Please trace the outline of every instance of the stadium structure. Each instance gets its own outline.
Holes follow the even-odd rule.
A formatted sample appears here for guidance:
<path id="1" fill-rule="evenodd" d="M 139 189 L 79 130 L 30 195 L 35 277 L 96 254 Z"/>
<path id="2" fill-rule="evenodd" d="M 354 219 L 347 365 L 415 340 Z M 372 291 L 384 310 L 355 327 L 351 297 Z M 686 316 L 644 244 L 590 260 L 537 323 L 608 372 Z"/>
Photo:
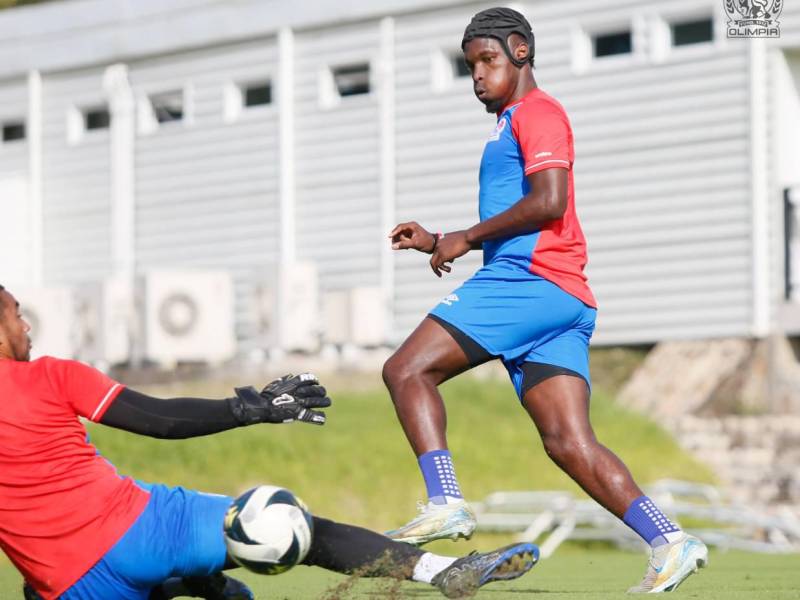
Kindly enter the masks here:
<path id="1" fill-rule="evenodd" d="M 480 264 L 480 252 L 458 261 L 452 276 L 437 281 L 421 255 L 391 253 L 386 235 L 396 222 L 413 219 L 436 231 L 458 230 L 476 221 L 477 163 L 493 122 L 475 99 L 460 54 L 460 36 L 471 15 L 491 3 L 448 0 L 317 1 L 251 0 L 70 0 L 0 11 L 0 197 L 4 218 L 0 273 L 6 285 L 39 290 L 109 290 L 109 280 L 125 290 L 186 282 L 186 293 L 168 296 L 192 318 L 211 288 L 236 299 L 231 318 L 240 349 L 267 343 L 310 350 L 320 343 L 393 344 L 403 337 L 433 304 Z M 576 200 L 591 252 L 588 274 L 601 308 L 597 344 L 647 344 L 666 340 L 799 335 L 800 324 L 800 3 L 786 2 L 778 19 L 779 38 L 729 38 L 730 16 L 723 0 L 543 0 L 511 4 L 531 18 L 536 38 L 536 74 L 540 85 L 564 103 L 576 131 Z M 231 277 L 234 294 L 191 280 L 197 270 Z M 54 292 L 46 313 L 59 313 L 74 300 Z"/>

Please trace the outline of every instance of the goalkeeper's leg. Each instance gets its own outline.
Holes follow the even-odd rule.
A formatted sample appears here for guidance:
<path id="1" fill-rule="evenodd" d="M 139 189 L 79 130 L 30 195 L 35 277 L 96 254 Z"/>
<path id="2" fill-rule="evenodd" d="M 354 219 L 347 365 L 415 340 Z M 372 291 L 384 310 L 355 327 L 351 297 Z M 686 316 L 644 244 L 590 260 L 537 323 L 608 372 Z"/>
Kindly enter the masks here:
<path id="1" fill-rule="evenodd" d="M 315 516 L 313 541 L 310 549 L 302 564 L 321 567 L 333 571 L 345 574 L 357 573 L 366 577 L 379 577 L 388 576 L 406 579 L 410 579 L 415 565 L 426 552 L 408 544 L 395 542 L 384 536 L 364 528 L 335 522 Z"/>
<path id="2" fill-rule="evenodd" d="M 417 546 L 395 541 L 383 535 L 361 528 L 314 517 L 314 536 L 311 548 L 303 563 L 346 574 L 353 574 L 364 577 L 391 577 L 432 584 L 448 597 L 462 597 L 473 594 L 478 588 L 492 581 L 513 579 L 521 576 L 531 569 L 538 559 L 538 548 L 529 543 L 514 544 L 486 553 L 475 552 L 464 558 L 448 557 L 422 551 Z"/>

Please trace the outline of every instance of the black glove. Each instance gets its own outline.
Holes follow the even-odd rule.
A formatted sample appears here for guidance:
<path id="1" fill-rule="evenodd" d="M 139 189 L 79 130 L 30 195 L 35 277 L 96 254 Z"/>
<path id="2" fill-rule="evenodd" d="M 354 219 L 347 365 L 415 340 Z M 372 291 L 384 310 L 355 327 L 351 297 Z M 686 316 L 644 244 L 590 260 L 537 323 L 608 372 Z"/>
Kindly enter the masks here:
<path id="1" fill-rule="evenodd" d="M 307 372 L 296 376 L 286 375 L 268 384 L 260 393 L 252 386 L 235 388 L 236 397 L 228 399 L 234 417 L 243 425 L 250 425 L 256 423 L 281 423 L 300 421 L 321 425 L 325 423 L 326 418 L 324 413 L 311 409 L 331 406 L 331 399 L 327 397 L 325 388 L 320 385 L 315 375 Z"/>

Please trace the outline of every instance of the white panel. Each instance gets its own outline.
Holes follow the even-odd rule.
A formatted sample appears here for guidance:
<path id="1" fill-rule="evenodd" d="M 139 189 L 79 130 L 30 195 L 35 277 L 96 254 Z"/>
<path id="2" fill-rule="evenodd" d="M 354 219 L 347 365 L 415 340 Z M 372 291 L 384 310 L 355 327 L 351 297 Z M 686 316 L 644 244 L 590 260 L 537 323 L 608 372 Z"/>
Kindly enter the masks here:
<path id="1" fill-rule="evenodd" d="M 153 270 L 144 277 L 144 324 L 145 358 L 164 365 L 173 365 L 179 362 L 205 362 L 216 364 L 233 358 L 236 351 L 234 331 L 233 292 L 231 276 L 226 272 L 199 271 Z"/>
<path id="2" fill-rule="evenodd" d="M 77 333 L 75 323 L 75 312 L 74 295 L 70 288 L 63 286 L 55 287 L 18 287 L 11 290 L 19 303 L 23 317 L 31 327 L 30 336 L 33 346 L 30 357 L 35 358 L 47 355 L 65 359 L 74 358 L 77 350 Z"/>
<path id="3" fill-rule="evenodd" d="M 240 338 L 251 338 L 256 335 L 258 326 L 250 308 L 255 301 L 254 273 L 277 260 L 280 217 L 278 198 L 279 174 L 277 87 L 278 64 L 275 38 L 253 41 L 158 57 L 129 64 L 131 82 L 137 97 L 142 102 L 148 95 L 175 90 L 186 90 L 185 105 L 189 117 L 183 121 L 163 124 L 152 133 L 138 136 L 136 143 L 136 249 L 137 269 L 141 273 L 153 268 L 180 267 L 226 269 L 235 276 L 237 327 Z M 234 86 L 266 80 L 272 81 L 273 104 L 240 109 L 236 118 L 225 118 L 224 90 Z"/>
<path id="4" fill-rule="evenodd" d="M 4 233 L 0 242 L 0 284 L 9 285 L 16 283 L 33 284 L 33 256 L 31 218 L 31 208 L 28 185 L 28 140 L 5 142 L 0 141 L 0 209 L 3 215 Z M 0 123 L 12 121 L 26 121 L 28 102 L 26 85 L 24 80 L 9 82 L 0 82 Z"/>
<path id="5" fill-rule="evenodd" d="M 31 215 L 27 181 L 24 176 L 6 176 L 0 171 L 0 211 L 3 221 L 3 234 L 0 238 L 0 283 L 10 288 L 13 294 L 14 284 L 32 284 L 32 262 L 33 250 L 32 246 Z"/>
<path id="6" fill-rule="evenodd" d="M 102 84 L 103 66 L 90 69 L 43 76 L 43 242 L 44 277 L 46 282 L 74 283 L 86 281 L 98 281 L 112 273 L 109 133 L 107 129 L 89 131 L 78 144 L 68 141 L 68 116 L 71 111 L 102 106 L 106 103 Z"/>
<path id="7" fill-rule="evenodd" d="M 360 284 L 378 284 L 380 280 L 380 255 L 385 236 L 381 226 L 381 165 L 378 97 L 380 93 L 379 57 L 380 45 L 380 23 L 376 20 L 299 32 L 296 36 L 295 72 L 296 96 L 296 221 L 298 257 L 313 260 L 319 267 L 321 291 L 351 287 Z M 333 68 L 364 63 L 370 64 L 370 90 L 368 94 L 342 97 L 331 106 L 324 106 L 320 94 L 327 71 Z"/>

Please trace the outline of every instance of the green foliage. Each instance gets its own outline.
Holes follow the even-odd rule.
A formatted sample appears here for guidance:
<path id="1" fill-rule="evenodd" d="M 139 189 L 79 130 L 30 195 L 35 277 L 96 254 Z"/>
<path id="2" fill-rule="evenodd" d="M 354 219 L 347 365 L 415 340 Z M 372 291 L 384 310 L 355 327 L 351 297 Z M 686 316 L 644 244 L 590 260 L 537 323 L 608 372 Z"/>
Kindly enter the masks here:
<path id="1" fill-rule="evenodd" d="M 234 495 L 260 482 L 284 485 L 298 494 L 319 514 L 376 528 L 389 528 L 410 518 L 416 501 L 425 495 L 415 459 L 398 424 L 387 391 L 377 388 L 364 391 L 333 390 L 334 405 L 328 412 L 330 421 L 322 428 L 303 424 L 254 426 L 204 438 L 184 441 L 152 440 L 99 426 L 89 428 L 93 443 L 121 472 L 140 479 Z M 503 381 L 478 382 L 470 377 L 460 377 L 443 387 L 449 418 L 448 435 L 462 489 L 469 498 L 480 499 L 495 490 L 568 489 L 580 495 L 580 489 L 546 457 L 537 433 L 509 384 Z M 620 455 L 641 483 L 667 476 L 709 482 L 710 473 L 678 448 L 666 432 L 644 418 L 620 408 L 599 391 L 593 399 L 592 416 L 599 439 Z M 188 389 L 152 390 L 159 393 L 222 396 L 230 392 L 232 385 L 207 383 Z"/>
<path id="2" fill-rule="evenodd" d="M 53 1 L 51 0 L 0 0 L 0 9 L 9 8 L 16 6 L 21 6 L 25 5 L 42 3 L 48 1 Z"/>

